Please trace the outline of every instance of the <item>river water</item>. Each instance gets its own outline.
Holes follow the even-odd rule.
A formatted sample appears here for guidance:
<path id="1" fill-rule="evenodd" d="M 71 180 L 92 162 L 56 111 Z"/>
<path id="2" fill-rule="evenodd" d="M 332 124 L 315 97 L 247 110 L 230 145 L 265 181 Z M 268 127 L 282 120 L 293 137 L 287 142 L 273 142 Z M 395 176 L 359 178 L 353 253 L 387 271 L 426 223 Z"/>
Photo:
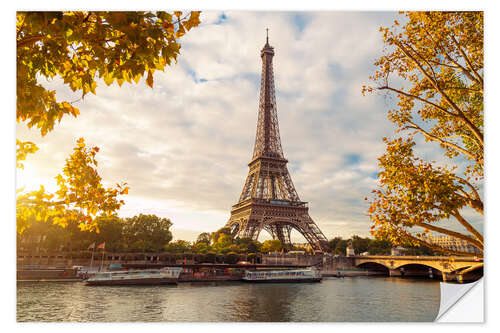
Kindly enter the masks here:
<path id="1" fill-rule="evenodd" d="M 80 282 L 17 282 L 17 321 L 24 322 L 164 322 L 171 321 L 194 322 L 339 322 L 402 321 L 406 322 L 433 321 L 438 314 L 440 299 L 440 290 L 439 281 L 390 277 L 348 277 L 344 278 L 324 278 L 321 283 L 255 284 L 240 282 L 194 283 L 181 283 L 176 286 L 110 286 L 92 287 Z"/>

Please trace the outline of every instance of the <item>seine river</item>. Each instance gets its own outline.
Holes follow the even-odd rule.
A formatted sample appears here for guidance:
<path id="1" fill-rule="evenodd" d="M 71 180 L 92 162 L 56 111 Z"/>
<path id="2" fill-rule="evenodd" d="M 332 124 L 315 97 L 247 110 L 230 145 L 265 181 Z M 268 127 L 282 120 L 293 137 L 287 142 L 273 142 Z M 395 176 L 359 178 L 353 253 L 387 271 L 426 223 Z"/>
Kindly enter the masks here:
<path id="1" fill-rule="evenodd" d="M 170 321 L 200 322 L 336 322 L 403 321 L 408 322 L 433 321 L 438 314 L 440 299 L 440 287 L 437 281 L 390 277 L 348 277 L 344 278 L 324 278 L 321 283 L 299 284 L 249 284 L 241 282 L 197 283 L 181 283 L 176 286 L 134 286 L 92 287 L 80 282 L 17 282 L 17 321 L 24 322 L 164 322 Z"/>

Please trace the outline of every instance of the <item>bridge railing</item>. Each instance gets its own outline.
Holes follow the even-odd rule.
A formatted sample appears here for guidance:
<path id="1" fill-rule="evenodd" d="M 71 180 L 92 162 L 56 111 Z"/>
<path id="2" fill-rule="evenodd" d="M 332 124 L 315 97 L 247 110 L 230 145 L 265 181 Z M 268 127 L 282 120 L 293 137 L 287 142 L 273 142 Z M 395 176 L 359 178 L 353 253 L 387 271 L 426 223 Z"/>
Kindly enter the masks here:
<path id="1" fill-rule="evenodd" d="M 353 256 L 353 258 L 360 259 L 379 259 L 386 260 L 390 259 L 395 260 L 393 259 L 400 260 L 421 260 L 425 261 L 446 260 L 461 261 L 465 261 L 484 262 L 482 257 L 473 256 L 467 257 L 463 256 L 457 257 L 459 256 L 393 256 L 373 255 L 361 256 Z"/>

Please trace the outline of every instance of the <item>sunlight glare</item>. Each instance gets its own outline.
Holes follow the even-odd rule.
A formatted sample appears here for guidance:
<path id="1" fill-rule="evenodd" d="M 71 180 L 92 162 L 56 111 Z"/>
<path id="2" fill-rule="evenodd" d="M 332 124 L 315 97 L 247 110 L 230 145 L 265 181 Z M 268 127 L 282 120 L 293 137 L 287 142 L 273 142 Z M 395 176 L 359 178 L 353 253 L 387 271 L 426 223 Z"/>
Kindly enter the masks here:
<path id="1" fill-rule="evenodd" d="M 51 191 L 55 190 L 56 186 L 54 179 L 48 179 L 39 177 L 36 168 L 28 163 L 24 163 L 24 169 L 16 169 L 16 189 L 20 189 L 24 187 L 24 191 L 32 191 L 40 189 L 40 185 L 44 186 L 46 191 Z"/>

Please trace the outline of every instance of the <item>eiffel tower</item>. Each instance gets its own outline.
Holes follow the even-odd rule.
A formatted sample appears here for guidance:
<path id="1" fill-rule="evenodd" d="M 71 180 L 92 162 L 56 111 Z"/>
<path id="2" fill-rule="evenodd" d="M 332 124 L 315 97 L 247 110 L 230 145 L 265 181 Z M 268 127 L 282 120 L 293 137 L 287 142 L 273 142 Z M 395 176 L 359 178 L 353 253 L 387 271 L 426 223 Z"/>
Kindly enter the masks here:
<path id="1" fill-rule="evenodd" d="M 284 156 L 281 145 L 276 105 L 272 61 L 274 54 L 274 48 L 269 45 L 269 39 L 266 35 L 266 43 L 261 51 L 262 65 L 261 83 L 258 121 L 253 156 L 249 164 L 249 172 L 238 203 L 232 206 L 230 218 L 226 225 L 235 236 L 250 238 L 256 240 L 263 229 L 269 232 L 274 239 L 278 239 L 284 244 L 290 244 L 290 234 L 293 228 L 303 235 L 315 251 L 327 251 L 327 239 L 314 222 L 309 215 L 307 203 L 300 200 L 294 186 L 286 165 L 288 161 Z"/>

